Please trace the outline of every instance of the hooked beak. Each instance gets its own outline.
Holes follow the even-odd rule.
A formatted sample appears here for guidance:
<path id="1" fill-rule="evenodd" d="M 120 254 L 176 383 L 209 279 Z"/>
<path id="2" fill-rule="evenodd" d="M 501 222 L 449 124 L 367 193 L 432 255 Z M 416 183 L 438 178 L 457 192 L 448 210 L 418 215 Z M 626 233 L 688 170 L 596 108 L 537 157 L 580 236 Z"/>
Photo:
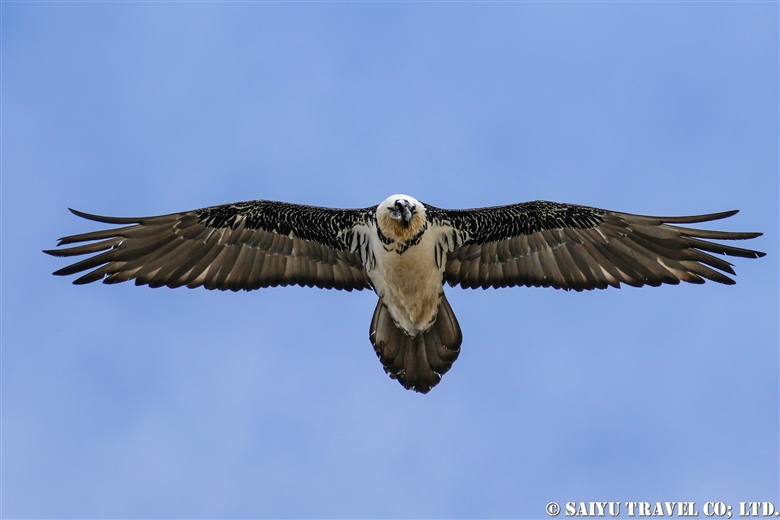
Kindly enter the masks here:
<path id="1" fill-rule="evenodd" d="M 396 200 L 394 206 L 390 210 L 390 211 L 394 218 L 400 219 L 404 227 L 408 227 L 415 213 L 415 207 L 405 200 Z"/>
<path id="2" fill-rule="evenodd" d="M 401 217 L 404 227 L 408 227 L 410 222 L 412 218 L 412 213 L 409 207 L 405 203 L 401 209 Z"/>
<path id="3" fill-rule="evenodd" d="M 387 210 L 389 215 L 393 220 L 395 225 L 399 225 L 405 228 L 409 228 L 413 219 L 414 219 L 417 213 L 417 209 L 415 205 L 404 199 L 396 199 L 394 204 L 388 207 Z"/>

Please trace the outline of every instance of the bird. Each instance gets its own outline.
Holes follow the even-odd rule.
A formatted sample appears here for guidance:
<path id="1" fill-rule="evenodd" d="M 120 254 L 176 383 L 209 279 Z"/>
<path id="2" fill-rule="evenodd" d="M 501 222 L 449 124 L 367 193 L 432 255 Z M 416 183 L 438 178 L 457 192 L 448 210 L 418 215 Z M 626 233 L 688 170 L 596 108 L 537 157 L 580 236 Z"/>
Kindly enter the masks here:
<path id="1" fill-rule="evenodd" d="M 373 290 L 379 298 L 369 328 L 369 339 L 386 373 L 405 388 L 424 394 L 436 386 L 458 358 L 464 336 L 444 291 L 444 285 L 486 289 L 522 286 L 581 291 L 628 285 L 636 287 L 711 281 L 732 286 L 733 265 L 718 255 L 759 259 L 766 253 L 711 241 L 755 239 L 763 233 L 705 230 L 684 226 L 732 217 L 738 210 L 692 216 L 672 217 L 647 216 L 540 200 L 508 205 L 468 209 L 442 209 L 396 193 L 376 206 L 359 209 L 337 209 L 266 200 L 246 201 L 157 216 L 130 218 L 101 216 L 70 209 L 73 214 L 92 221 L 121 226 L 60 238 L 56 249 L 43 251 L 57 257 L 92 255 L 52 273 L 58 275 L 83 274 L 72 282 L 78 285 L 99 281 L 110 284 L 133 280 L 138 285 L 216 289 L 234 291 L 293 285 L 350 291 Z"/>

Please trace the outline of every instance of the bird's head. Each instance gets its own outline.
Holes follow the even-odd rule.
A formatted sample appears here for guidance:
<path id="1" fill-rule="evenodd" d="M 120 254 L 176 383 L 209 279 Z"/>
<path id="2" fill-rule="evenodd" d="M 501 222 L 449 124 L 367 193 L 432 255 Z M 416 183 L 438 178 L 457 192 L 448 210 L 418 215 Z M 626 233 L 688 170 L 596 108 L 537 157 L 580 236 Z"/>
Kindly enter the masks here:
<path id="1" fill-rule="evenodd" d="M 412 197 L 400 194 L 391 196 L 381 203 L 377 210 L 377 219 L 380 230 L 386 236 L 395 240 L 405 241 L 410 239 L 422 230 L 426 220 L 424 205 Z"/>

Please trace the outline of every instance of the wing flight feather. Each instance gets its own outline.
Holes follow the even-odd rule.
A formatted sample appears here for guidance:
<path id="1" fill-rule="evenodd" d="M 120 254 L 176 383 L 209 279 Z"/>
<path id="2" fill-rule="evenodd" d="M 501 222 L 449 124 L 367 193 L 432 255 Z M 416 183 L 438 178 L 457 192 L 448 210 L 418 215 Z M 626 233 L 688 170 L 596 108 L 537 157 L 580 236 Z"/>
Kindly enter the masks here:
<path id="1" fill-rule="evenodd" d="M 709 240 L 745 240 L 760 237 L 761 233 L 702 230 L 677 225 L 715 221 L 735 215 L 737 211 L 678 217 L 655 217 L 616 212 L 591 207 L 542 201 L 468 210 L 445 210 L 426 205 L 426 215 L 447 237 L 454 236 L 456 241 L 449 249 L 443 279 L 452 286 L 459 285 L 463 288 L 525 286 L 548 287 L 580 291 L 625 284 L 634 286 L 688 283 L 704 283 L 706 279 L 726 284 L 735 283 L 727 274 L 735 275 L 732 264 L 713 254 L 750 258 L 763 257 L 764 253 Z"/>
<path id="2" fill-rule="evenodd" d="M 80 244 L 72 247 L 44 251 L 51 255 L 61 257 L 94 255 L 56 271 L 55 275 L 69 275 L 87 272 L 75 280 L 75 285 L 103 280 L 104 284 L 134 280 L 137 285 L 179 287 L 183 286 L 236 291 L 280 285 L 295 285 L 342 289 L 349 291 L 372 287 L 358 250 L 349 250 L 355 235 L 374 216 L 374 208 L 356 209 L 333 209 L 259 200 L 211 207 L 180 213 L 150 217 L 126 218 L 100 216 L 72 210 L 75 215 L 97 222 L 122 225 L 121 227 L 68 236 L 60 239 L 58 246 Z"/>

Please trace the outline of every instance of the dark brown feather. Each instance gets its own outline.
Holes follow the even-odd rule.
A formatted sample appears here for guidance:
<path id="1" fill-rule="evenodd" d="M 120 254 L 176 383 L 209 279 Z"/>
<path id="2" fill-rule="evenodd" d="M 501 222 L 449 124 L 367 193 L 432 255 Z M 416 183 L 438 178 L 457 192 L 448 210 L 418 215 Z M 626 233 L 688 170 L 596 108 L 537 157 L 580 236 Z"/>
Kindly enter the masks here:
<path id="1" fill-rule="evenodd" d="M 392 378 L 397 380 L 406 388 L 422 393 L 426 393 L 440 382 L 441 378 L 451 367 L 459 355 L 462 336 L 459 325 L 443 293 L 436 320 L 430 329 L 413 337 L 406 334 L 396 325 L 382 300 L 378 301 L 370 326 L 369 337 L 386 373 Z"/>
<path id="2" fill-rule="evenodd" d="M 700 283 L 707 279 L 726 284 L 734 283 L 726 274 L 734 275 L 732 264 L 710 253 L 757 259 L 765 254 L 760 252 L 707 240 L 746 240 L 756 238 L 762 233 L 717 231 L 681 227 L 673 224 L 691 224 L 727 218 L 738 212 L 734 211 L 682 217 L 656 217 L 614 212 L 593 208 L 540 201 L 472 210 L 444 210 L 426 206 L 431 219 L 447 223 L 462 234 L 463 244 L 449 255 L 443 276 L 447 283 L 467 288 L 527 285 L 579 290 L 601 288 L 623 284 L 639 287 L 645 285 L 677 284 L 681 281 Z"/>
<path id="3" fill-rule="evenodd" d="M 59 270 L 54 274 L 65 275 L 91 270 L 76 281 L 80 284 L 103 280 L 108 284 L 135 279 L 137 284 L 147 284 L 153 287 L 205 286 L 210 289 L 235 290 L 294 284 L 351 290 L 372 288 L 359 254 L 348 252 L 350 227 L 367 219 L 373 212 L 372 208 L 357 210 L 338 210 L 264 201 L 251 201 L 156 217 L 122 218 L 94 215 L 72 210 L 74 214 L 93 221 L 124 226 L 116 228 L 80 234 L 62 238 L 58 245 L 97 241 L 69 248 L 44 251 L 54 256 L 72 256 L 97 254 Z"/>

